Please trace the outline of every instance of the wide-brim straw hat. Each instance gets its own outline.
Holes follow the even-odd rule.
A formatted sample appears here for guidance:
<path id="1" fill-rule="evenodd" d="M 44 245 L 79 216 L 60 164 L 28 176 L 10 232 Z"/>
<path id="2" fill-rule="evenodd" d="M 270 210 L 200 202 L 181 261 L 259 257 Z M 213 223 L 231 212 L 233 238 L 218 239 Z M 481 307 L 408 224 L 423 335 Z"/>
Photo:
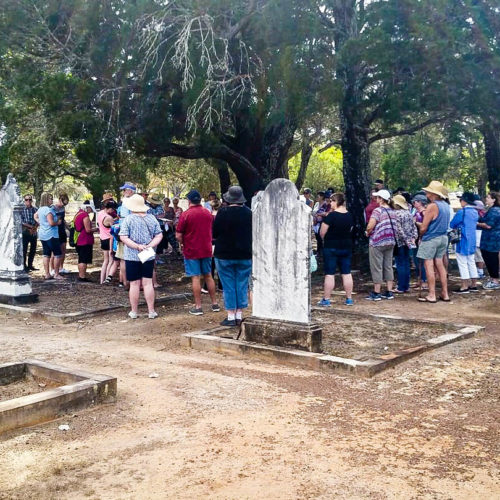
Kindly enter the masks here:
<path id="1" fill-rule="evenodd" d="M 244 196 L 242 188 L 239 186 L 231 186 L 228 190 L 223 196 L 223 198 L 227 203 L 232 204 L 242 204 L 246 202 L 246 198 Z"/>
<path id="2" fill-rule="evenodd" d="M 444 199 L 448 198 L 448 192 L 447 190 L 441 182 L 437 181 L 431 181 L 429 185 L 426 187 L 421 189 L 423 190 L 423 191 L 438 195 L 439 196 Z"/>
<path id="3" fill-rule="evenodd" d="M 127 208 L 132 212 L 147 212 L 149 208 L 145 203 L 144 199 L 140 194 L 135 194 L 130 197 L 123 199 L 123 205 Z"/>
<path id="4" fill-rule="evenodd" d="M 393 203 L 406 210 L 408 209 L 408 204 L 404 196 L 400 195 L 397 195 L 393 197 Z"/>
<path id="5" fill-rule="evenodd" d="M 162 194 L 154 193 L 151 195 L 150 195 L 148 199 L 149 203 L 156 204 L 154 205 L 159 205 L 163 202 L 163 198 L 164 198 Z"/>

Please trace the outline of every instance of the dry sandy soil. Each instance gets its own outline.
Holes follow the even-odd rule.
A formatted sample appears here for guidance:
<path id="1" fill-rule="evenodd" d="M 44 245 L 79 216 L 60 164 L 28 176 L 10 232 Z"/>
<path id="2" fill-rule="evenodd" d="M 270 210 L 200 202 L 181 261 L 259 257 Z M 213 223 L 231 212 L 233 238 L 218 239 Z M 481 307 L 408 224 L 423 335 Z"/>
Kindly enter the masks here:
<path id="1" fill-rule="evenodd" d="M 500 498 L 498 432 L 500 297 L 499 293 L 456 298 L 453 304 L 418 304 L 413 296 L 375 304 L 357 302 L 354 310 L 382 312 L 417 318 L 480 324 L 486 327 L 480 335 L 427 353 L 369 379 L 358 379 L 347 375 L 318 373 L 247 359 L 187 350 L 180 346 L 179 334 L 217 324 L 224 313 L 188 317 L 185 305 L 160 309 L 160 318 L 151 322 L 143 317 L 134 321 L 121 314 L 63 326 L 44 323 L 5 314 L 0 315 L 0 362 L 34 358 L 118 377 L 118 402 L 97 407 L 42 425 L 6 433 L 0 437 L 0 499 L 54 499 L 257 498 L 276 499 L 305 498 L 371 498 L 487 499 Z M 57 430 L 64 422 L 71 426 L 68 432 Z M 159 378 L 148 377 L 154 371 Z"/>

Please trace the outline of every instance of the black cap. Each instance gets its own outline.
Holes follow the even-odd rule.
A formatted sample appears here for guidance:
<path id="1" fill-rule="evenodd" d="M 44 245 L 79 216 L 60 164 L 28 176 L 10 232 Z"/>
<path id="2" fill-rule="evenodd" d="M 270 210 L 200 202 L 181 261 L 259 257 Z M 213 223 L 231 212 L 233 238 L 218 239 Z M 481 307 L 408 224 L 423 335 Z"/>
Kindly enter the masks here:
<path id="1" fill-rule="evenodd" d="M 187 199 L 191 202 L 195 204 L 197 204 L 201 202 L 201 197 L 200 193 L 196 190 L 191 190 L 187 195 Z"/>
<path id="2" fill-rule="evenodd" d="M 464 192 L 460 198 L 460 200 L 462 200 L 466 202 L 466 203 L 470 205 L 474 205 L 475 199 L 474 193 L 468 192 Z"/>

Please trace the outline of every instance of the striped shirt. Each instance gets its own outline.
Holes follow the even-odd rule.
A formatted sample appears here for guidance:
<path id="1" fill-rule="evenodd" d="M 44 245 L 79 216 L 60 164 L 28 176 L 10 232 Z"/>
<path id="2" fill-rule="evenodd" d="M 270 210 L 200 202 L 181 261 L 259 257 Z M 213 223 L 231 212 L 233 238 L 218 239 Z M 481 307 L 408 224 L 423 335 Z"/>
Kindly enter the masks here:
<path id="1" fill-rule="evenodd" d="M 34 214 L 37 212 L 38 208 L 32 206 L 28 207 L 24 206 L 21 215 L 21 220 L 22 224 L 28 224 L 33 226 L 37 223 L 36 222 L 34 218 Z"/>
<path id="2" fill-rule="evenodd" d="M 375 219 L 377 222 L 369 238 L 369 245 L 373 247 L 392 245 L 396 243 L 395 237 L 396 225 L 397 224 L 395 211 L 390 208 L 380 207 L 374 209 L 371 215 L 371 218 Z"/>

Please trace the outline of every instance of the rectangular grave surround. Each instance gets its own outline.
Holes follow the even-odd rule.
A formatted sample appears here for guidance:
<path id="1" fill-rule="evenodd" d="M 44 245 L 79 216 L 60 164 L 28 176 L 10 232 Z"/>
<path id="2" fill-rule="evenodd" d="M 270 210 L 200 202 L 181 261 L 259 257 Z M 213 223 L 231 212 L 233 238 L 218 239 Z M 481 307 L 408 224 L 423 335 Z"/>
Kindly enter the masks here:
<path id="1" fill-rule="evenodd" d="M 28 375 L 50 380 L 60 386 L 45 391 L 0 402 L 0 432 L 33 425 L 52 420 L 66 413 L 104 402 L 112 402 L 116 401 L 117 385 L 117 379 L 106 375 L 92 373 L 80 370 L 70 369 L 38 360 L 26 360 L 18 362 L 0 364 L 0 385 L 6 385 L 23 379 Z"/>

